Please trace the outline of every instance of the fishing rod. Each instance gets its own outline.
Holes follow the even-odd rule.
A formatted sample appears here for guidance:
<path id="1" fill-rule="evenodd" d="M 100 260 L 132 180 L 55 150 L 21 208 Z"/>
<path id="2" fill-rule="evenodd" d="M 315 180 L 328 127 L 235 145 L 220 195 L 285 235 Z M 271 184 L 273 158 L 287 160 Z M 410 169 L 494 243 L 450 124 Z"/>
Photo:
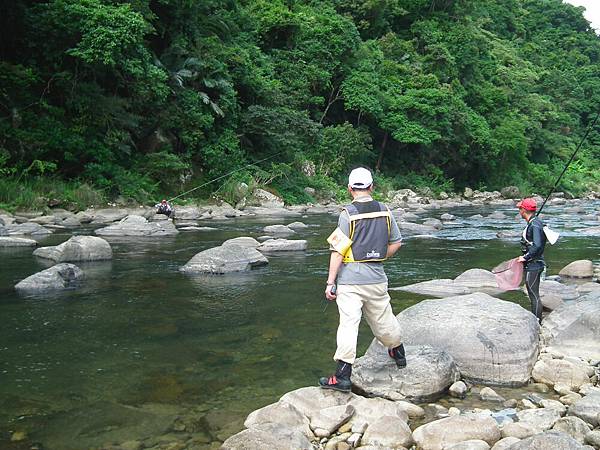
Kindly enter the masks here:
<path id="1" fill-rule="evenodd" d="M 563 170 L 556 181 L 553 187 L 548 194 L 536 214 L 536 217 L 539 216 L 546 203 L 550 197 L 557 187 L 561 179 L 567 170 L 569 166 L 578 152 L 585 141 L 587 137 L 598 121 L 600 117 L 600 110 L 596 116 L 596 117 L 592 123 L 587 128 L 586 132 L 568 161 Z"/>
<path id="2" fill-rule="evenodd" d="M 206 186 L 214 182 L 229 176 L 237 172 L 246 168 L 260 163 L 270 159 L 281 154 L 287 150 L 282 150 L 271 155 L 258 161 L 247 164 L 226 174 L 213 179 L 194 188 L 184 192 L 174 197 L 167 200 L 170 204 L 170 202 L 190 193 L 196 190 Z"/>

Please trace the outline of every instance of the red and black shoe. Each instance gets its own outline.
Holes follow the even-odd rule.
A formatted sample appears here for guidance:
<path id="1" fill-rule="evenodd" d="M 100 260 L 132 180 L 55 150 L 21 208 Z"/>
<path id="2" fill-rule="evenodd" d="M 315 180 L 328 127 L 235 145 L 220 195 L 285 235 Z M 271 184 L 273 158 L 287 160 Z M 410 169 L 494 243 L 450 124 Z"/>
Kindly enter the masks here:
<path id="1" fill-rule="evenodd" d="M 337 390 L 343 392 L 351 392 L 352 385 L 350 380 L 352 368 L 352 365 L 343 361 L 338 361 L 338 364 L 335 375 L 328 377 L 321 377 L 319 380 L 319 386 L 325 389 L 330 389 Z"/>
<path id="2" fill-rule="evenodd" d="M 405 368 L 407 364 L 405 353 L 405 350 L 403 344 L 400 344 L 400 345 L 392 349 L 388 349 L 388 353 L 390 357 L 394 359 L 398 368 Z"/>

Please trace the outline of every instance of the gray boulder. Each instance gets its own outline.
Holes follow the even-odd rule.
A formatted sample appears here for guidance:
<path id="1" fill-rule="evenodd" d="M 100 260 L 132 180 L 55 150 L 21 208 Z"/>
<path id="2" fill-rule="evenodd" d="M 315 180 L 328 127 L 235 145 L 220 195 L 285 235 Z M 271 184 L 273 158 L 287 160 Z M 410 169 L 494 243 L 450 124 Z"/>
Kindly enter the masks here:
<path id="1" fill-rule="evenodd" d="M 90 222 L 95 225 L 107 224 L 119 221 L 125 218 L 129 214 L 128 210 L 124 209 L 101 209 L 97 210 L 89 209 L 81 213 L 76 214 L 82 223 Z"/>
<path id="2" fill-rule="evenodd" d="M 15 287 L 16 291 L 29 292 L 37 292 L 49 290 L 57 290 L 71 287 L 83 279 L 83 271 L 78 267 L 72 264 L 62 263 L 51 267 L 47 269 L 32 275 L 19 282 Z"/>
<path id="3" fill-rule="evenodd" d="M 408 425 L 403 421 L 397 417 L 393 416 L 383 416 L 369 425 L 361 441 L 362 445 L 370 445 L 393 449 L 401 447 L 409 448 L 413 443 L 412 433 Z"/>
<path id="4" fill-rule="evenodd" d="M 282 199 L 271 193 L 262 189 L 255 189 L 250 200 L 250 204 L 266 208 L 283 208 L 284 202 Z"/>
<path id="5" fill-rule="evenodd" d="M 516 443 L 509 447 L 510 450 L 592 450 L 587 447 L 579 443 L 567 434 L 553 430 L 531 436 Z"/>
<path id="6" fill-rule="evenodd" d="M 528 382 L 533 366 L 537 360 L 538 346 L 538 325 L 534 316 L 520 306 L 510 302 L 500 300 L 483 293 L 477 293 L 468 295 L 452 297 L 436 300 L 425 300 L 402 311 L 397 317 L 407 344 L 428 345 L 444 350 L 452 356 L 463 378 L 475 382 L 503 385 L 521 385 Z"/>
<path id="7" fill-rule="evenodd" d="M 424 234 L 426 235 L 435 233 L 437 230 L 433 226 L 421 224 L 418 224 L 410 222 L 399 221 L 397 223 L 400 230 L 408 234 Z M 407 216 L 402 216 L 404 220 Z"/>
<path id="8" fill-rule="evenodd" d="M 58 262 L 91 261 L 112 259 L 112 250 L 109 243 L 105 240 L 101 238 L 92 236 L 74 236 L 65 242 L 57 246 L 45 247 L 40 248 L 34 251 L 33 255 Z"/>
<path id="9" fill-rule="evenodd" d="M 449 386 L 457 380 L 459 375 L 453 360 L 446 352 L 427 346 L 406 346 L 407 367 L 401 370 L 398 369 L 393 359 L 388 356 L 387 349 L 376 340 L 374 340 L 363 357 L 357 359 L 353 367 L 352 381 L 355 387 L 371 396 L 386 398 L 391 400 L 408 399 L 418 401 L 430 399 L 445 391 Z"/>
<path id="10" fill-rule="evenodd" d="M 279 401 L 279 402 L 261 408 L 253 412 L 249 415 L 244 423 L 245 428 L 256 428 L 266 424 L 275 424 L 286 428 L 295 429 L 303 434 L 311 440 L 314 436 L 310 428 L 310 423 L 307 417 L 303 414 L 295 407 L 288 403 Z"/>
<path id="11" fill-rule="evenodd" d="M 446 450 L 489 450 L 490 446 L 486 441 L 474 439 L 476 440 L 472 440 L 464 441 L 446 448 Z"/>
<path id="12" fill-rule="evenodd" d="M 236 237 L 238 238 L 233 238 L 223 242 L 222 246 L 232 245 L 236 245 L 244 247 L 252 248 L 256 249 L 260 244 L 257 240 L 251 237 Z"/>
<path id="13" fill-rule="evenodd" d="M 251 270 L 251 269 L 268 264 L 268 259 L 255 249 L 250 247 L 245 247 L 233 244 L 216 247 L 199 252 L 193 257 L 183 266 L 179 270 L 185 273 L 195 273 L 224 274 L 234 272 Z"/>
<path id="14" fill-rule="evenodd" d="M 555 310 L 544 319 L 541 330 L 543 344 L 547 346 L 552 350 L 571 355 L 586 358 L 600 358 L 600 319 L 600 291 L 594 291 L 572 302 L 566 303 Z"/>
<path id="15" fill-rule="evenodd" d="M 440 297 L 440 298 L 449 296 L 470 294 L 471 292 L 470 288 L 462 285 L 458 285 L 451 279 L 435 279 L 404 286 L 389 288 L 389 290 L 408 292 L 427 296 Z"/>
<path id="16" fill-rule="evenodd" d="M 268 234 L 275 235 L 288 235 L 295 234 L 295 231 L 285 225 L 270 225 L 265 227 L 264 227 L 263 231 Z"/>
<path id="17" fill-rule="evenodd" d="M 44 227 L 36 223 L 30 222 L 25 223 L 13 223 L 5 226 L 6 230 L 8 231 L 9 235 L 47 235 L 53 232 L 49 229 Z"/>
<path id="18" fill-rule="evenodd" d="M 269 239 L 262 243 L 257 247 L 257 250 L 264 253 L 273 253 L 291 251 L 305 251 L 307 248 L 307 241 L 305 240 L 272 239 Z"/>
<path id="19" fill-rule="evenodd" d="M 411 407 L 407 407 L 408 403 L 404 402 L 392 401 L 377 397 L 369 398 L 358 396 L 348 403 L 353 406 L 355 410 L 354 415 L 351 420 L 352 424 L 357 424 L 364 423 L 368 425 L 373 423 L 381 418 L 385 416 L 393 416 L 399 418 L 408 423 L 409 415 L 419 417 L 419 412 L 414 413 Z M 411 406 L 419 408 L 415 405 Z"/>
<path id="20" fill-rule="evenodd" d="M 584 443 L 586 434 L 591 430 L 591 427 L 583 420 L 577 417 L 571 416 L 560 418 L 554 425 L 552 429 L 558 431 L 562 432 L 569 435 L 577 441 L 582 444 Z"/>
<path id="21" fill-rule="evenodd" d="M 578 260 L 572 262 L 559 271 L 559 275 L 562 276 L 577 278 L 592 278 L 594 273 L 594 268 L 593 264 L 591 260 Z"/>
<path id="22" fill-rule="evenodd" d="M 600 394 L 596 393 L 592 393 L 592 394 L 585 396 L 570 406 L 568 414 L 578 417 L 595 427 L 600 425 Z"/>
<path id="23" fill-rule="evenodd" d="M 419 449 L 426 450 L 444 450 L 452 445 L 465 441 L 474 439 L 486 441 L 490 446 L 496 443 L 501 437 L 501 432 L 495 420 L 490 416 L 468 414 L 470 415 L 463 415 L 453 416 L 428 423 L 417 428 L 413 432 L 413 437 Z"/>
<path id="24" fill-rule="evenodd" d="M 560 384 L 566 385 L 572 390 L 577 390 L 582 384 L 589 383 L 589 379 L 585 371 L 581 366 L 569 361 L 562 359 L 541 359 L 536 362 L 532 372 L 532 376 L 535 381 L 551 385 Z"/>
<path id="25" fill-rule="evenodd" d="M 312 415 L 310 419 L 310 427 L 318 437 L 325 437 L 330 435 L 346 422 L 348 422 L 355 412 L 355 408 L 349 404 L 324 408 Z"/>
<path id="26" fill-rule="evenodd" d="M 195 206 L 179 206 L 174 209 L 174 217 L 178 220 L 197 220 L 204 217 L 202 216 L 210 211 L 208 208 L 203 208 L 201 209 Z M 161 216 L 166 217 L 165 214 Z"/>
<path id="27" fill-rule="evenodd" d="M 563 284 L 556 281 L 550 280 L 543 280 L 540 284 L 540 294 L 542 298 L 548 295 L 558 296 L 563 300 L 571 300 L 576 299 L 579 295 L 574 287 Z M 526 292 L 525 288 L 522 289 Z"/>
<path id="28" fill-rule="evenodd" d="M 30 247 L 38 245 L 35 240 L 31 239 L 11 237 L 0 237 L 0 248 L 7 247 Z"/>
<path id="29" fill-rule="evenodd" d="M 95 234 L 102 236 L 128 236 L 151 237 L 156 237 L 173 236 L 179 233 L 179 232 L 171 221 L 155 222 L 149 222 L 145 217 L 134 215 L 129 215 L 115 224 L 95 230 Z"/>
<path id="30" fill-rule="evenodd" d="M 441 230 L 443 227 L 443 223 L 438 219 L 433 218 L 429 218 L 423 221 L 423 225 L 430 226 L 437 230 Z"/>
<path id="31" fill-rule="evenodd" d="M 562 417 L 557 410 L 549 408 L 537 408 L 535 409 L 527 409 L 519 411 L 517 415 L 519 423 L 529 425 L 539 433 L 548 430 L 553 427 L 556 422 Z"/>
<path id="32" fill-rule="evenodd" d="M 308 226 L 302 222 L 293 222 L 287 225 L 290 229 L 295 230 L 300 230 L 308 228 Z"/>
<path id="33" fill-rule="evenodd" d="M 299 450 L 314 450 L 312 443 L 304 434 L 295 429 L 282 426 L 274 423 L 271 423 L 244 430 L 227 439 L 221 447 L 221 450 L 288 450 L 292 448 Z"/>

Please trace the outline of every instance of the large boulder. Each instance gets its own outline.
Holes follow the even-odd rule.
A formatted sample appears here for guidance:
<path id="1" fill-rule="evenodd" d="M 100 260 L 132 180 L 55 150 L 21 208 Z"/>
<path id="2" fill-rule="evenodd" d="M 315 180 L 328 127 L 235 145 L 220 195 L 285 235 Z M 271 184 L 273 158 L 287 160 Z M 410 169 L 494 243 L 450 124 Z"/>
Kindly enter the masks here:
<path id="1" fill-rule="evenodd" d="M 179 270 L 186 273 L 197 273 L 220 274 L 242 271 L 247 271 L 259 266 L 268 264 L 268 259 L 255 249 L 233 244 L 216 247 L 199 252 L 193 257 L 183 266 Z"/>
<path id="2" fill-rule="evenodd" d="M 109 243 L 105 240 L 101 238 L 92 236 L 74 236 L 65 242 L 57 246 L 43 247 L 36 250 L 32 253 L 36 256 L 58 262 L 91 261 L 112 259 L 112 250 Z"/>
<path id="3" fill-rule="evenodd" d="M 15 287 L 16 290 L 26 292 L 38 292 L 48 290 L 57 290 L 71 287 L 83 279 L 83 271 L 78 267 L 72 264 L 62 263 L 53 266 L 47 269 L 32 275 L 19 282 Z"/>
<path id="4" fill-rule="evenodd" d="M 361 445 L 366 445 L 377 446 L 391 449 L 400 447 L 409 448 L 413 443 L 413 439 L 411 431 L 408 425 L 398 417 L 394 416 L 384 416 L 369 425 L 361 441 Z"/>
<path id="5" fill-rule="evenodd" d="M 428 423 L 417 428 L 413 432 L 413 437 L 419 449 L 426 450 L 443 450 L 455 444 L 465 441 L 474 439 L 486 441 L 490 446 L 501 439 L 501 433 L 497 423 L 491 416 L 469 414 L 453 416 Z"/>
<path id="6" fill-rule="evenodd" d="M 600 393 L 592 393 L 592 394 L 585 396 L 573 404 L 569 409 L 568 414 L 578 417 L 595 427 L 600 425 Z"/>
<path id="7" fill-rule="evenodd" d="M 307 248 L 307 241 L 305 240 L 272 239 L 269 239 L 258 246 L 257 250 L 264 253 L 273 253 L 291 251 L 305 251 Z"/>
<path id="8" fill-rule="evenodd" d="M 278 424 L 271 423 L 244 430 L 227 439 L 222 445 L 221 450 L 262 450 L 266 449 L 273 450 L 288 450 L 292 448 L 299 450 L 315 450 L 309 439 L 302 433 L 296 429 L 282 426 Z"/>
<path id="9" fill-rule="evenodd" d="M 568 435 L 559 431 L 551 430 L 540 434 L 536 434 L 512 445 L 508 450 L 592 450 L 588 447 L 584 446 Z"/>
<path id="10" fill-rule="evenodd" d="M 280 401 L 264 407 L 251 413 L 247 418 L 243 425 L 247 428 L 256 428 L 266 424 L 276 424 L 283 427 L 295 429 L 311 439 L 314 437 L 310 427 L 310 420 L 294 406 L 288 403 Z"/>
<path id="11" fill-rule="evenodd" d="M 7 247 L 32 247 L 37 245 L 36 241 L 32 239 L 21 238 L 11 237 L 0 237 L 0 248 Z"/>
<path id="12" fill-rule="evenodd" d="M 355 387 L 369 395 L 393 400 L 406 399 L 417 401 L 423 401 L 437 396 L 444 391 L 458 379 L 459 374 L 452 358 L 444 351 L 427 346 L 406 346 L 407 367 L 399 370 L 394 360 L 390 358 L 385 347 L 375 339 L 363 357 L 357 359 L 353 367 L 352 381 Z"/>
<path id="13" fill-rule="evenodd" d="M 463 378 L 475 382 L 503 385 L 522 385 L 528 382 L 538 354 L 538 324 L 534 316 L 517 304 L 501 300 L 482 293 L 451 297 L 437 300 L 425 300 L 404 310 L 397 316 L 406 344 L 427 345 L 444 350 L 452 356 Z"/>
<path id="14" fill-rule="evenodd" d="M 600 291 L 594 291 L 572 302 L 566 303 L 555 310 L 544 319 L 541 329 L 542 340 L 545 345 L 561 353 L 588 358 L 600 359 L 600 321 Z"/>
<path id="15" fill-rule="evenodd" d="M 115 224 L 96 230 L 95 233 L 101 236 L 128 236 L 157 237 L 172 236 L 178 234 L 179 232 L 171 221 L 155 222 L 149 222 L 145 217 L 134 215 L 129 215 Z"/>
<path id="16" fill-rule="evenodd" d="M 281 208 L 284 206 L 284 202 L 282 199 L 271 193 L 262 189 L 255 189 L 250 200 L 250 204 L 266 208 Z"/>
<path id="17" fill-rule="evenodd" d="M 589 379 L 583 367 L 570 361 L 561 359 L 541 359 L 536 362 L 532 372 L 532 376 L 535 381 L 551 385 L 560 384 L 566 385 L 572 390 L 578 390 L 581 385 L 589 383 Z"/>
<path id="18" fill-rule="evenodd" d="M 594 268 L 592 260 L 578 260 L 572 262 L 559 271 L 559 275 L 561 276 L 577 278 L 592 278 L 594 273 Z"/>
<path id="19" fill-rule="evenodd" d="M 442 298 L 443 297 L 459 295 L 465 295 L 471 293 L 470 288 L 462 285 L 458 285 L 451 279 L 435 279 L 404 286 L 390 288 L 389 290 L 393 290 L 407 292 L 422 295 Z"/>
<path id="20" fill-rule="evenodd" d="M 489 290 L 493 291 L 498 289 L 498 286 L 495 275 L 490 271 L 483 269 L 474 268 L 466 271 L 454 279 L 455 284 L 456 284 L 470 288 L 472 291 Z"/>
<path id="21" fill-rule="evenodd" d="M 51 230 L 40 225 L 36 223 L 30 222 L 25 223 L 14 223 L 10 224 L 5 227 L 9 234 L 10 235 L 36 235 L 38 236 L 51 234 L 53 232 Z"/>

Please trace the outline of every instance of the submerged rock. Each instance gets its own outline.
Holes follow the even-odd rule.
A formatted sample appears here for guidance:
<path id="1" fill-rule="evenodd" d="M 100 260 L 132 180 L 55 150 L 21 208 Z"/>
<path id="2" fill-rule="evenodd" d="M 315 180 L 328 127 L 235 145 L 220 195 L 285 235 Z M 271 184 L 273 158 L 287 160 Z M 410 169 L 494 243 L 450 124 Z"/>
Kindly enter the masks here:
<path id="1" fill-rule="evenodd" d="M 172 236 L 178 234 L 179 232 L 171 221 L 153 222 L 149 222 L 145 217 L 134 215 L 129 215 L 115 224 L 96 230 L 95 233 L 101 236 L 128 236 L 151 237 L 157 237 Z"/>
<path id="2" fill-rule="evenodd" d="M 407 367 L 399 371 L 394 360 L 390 358 L 385 347 L 375 339 L 363 357 L 357 359 L 353 367 L 352 381 L 355 387 L 370 396 L 382 397 L 392 400 L 407 399 L 419 401 L 430 399 L 443 392 L 458 379 L 459 374 L 452 358 L 444 351 L 427 346 L 406 346 Z"/>
<path id="3" fill-rule="evenodd" d="M 570 303 L 566 303 L 555 310 L 544 319 L 541 329 L 543 343 L 552 350 L 565 354 L 587 358 L 593 358 L 600 359 L 600 320 L 600 291 L 595 291 Z"/>
<path id="4" fill-rule="evenodd" d="M 183 266 L 179 270 L 186 273 L 197 273 L 220 274 L 242 271 L 247 271 L 260 266 L 268 264 L 268 259 L 255 249 L 234 244 L 216 247 L 199 252 L 193 257 Z"/>
<path id="5" fill-rule="evenodd" d="M 65 242 L 57 246 L 45 247 L 40 248 L 34 251 L 32 255 L 52 260 L 56 262 L 83 261 L 91 261 L 112 259 L 112 250 L 109 243 L 105 240 L 101 238 L 92 236 L 74 236 Z"/>
<path id="6" fill-rule="evenodd" d="M 50 290 L 55 290 L 69 288 L 78 282 L 83 279 L 83 271 L 78 267 L 72 264 L 62 263 L 51 267 L 47 269 L 32 275 L 19 282 L 14 288 L 19 291 L 36 292 Z"/>
<path id="7" fill-rule="evenodd" d="M 5 247 L 32 247 L 37 245 L 36 241 L 32 239 L 21 238 L 11 237 L 0 237 L 0 248 Z"/>
<path id="8" fill-rule="evenodd" d="M 476 382 L 504 385 L 521 385 L 528 382 L 533 366 L 537 360 L 538 346 L 538 325 L 534 316 L 520 306 L 511 302 L 500 300 L 483 293 L 476 293 L 468 295 L 452 297 L 436 300 L 425 300 L 404 310 L 397 316 L 406 343 L 416 345 L 427 345 L 444 350 L 452 356 L 463 378 Z"/>

